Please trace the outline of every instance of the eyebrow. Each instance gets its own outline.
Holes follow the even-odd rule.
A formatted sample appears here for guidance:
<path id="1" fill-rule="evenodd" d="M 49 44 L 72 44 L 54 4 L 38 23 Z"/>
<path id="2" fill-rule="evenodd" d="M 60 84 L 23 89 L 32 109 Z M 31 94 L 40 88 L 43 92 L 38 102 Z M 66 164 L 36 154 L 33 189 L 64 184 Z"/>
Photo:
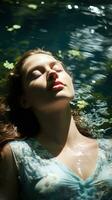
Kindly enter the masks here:
<path id="1" fill-rule="evenodd" d="M 30 73 L 34 70 L 40 68 L 42 68 L 44 66 L 40 64 L 39 65 L 35 65 L 31 67 L 33 68 L 29 70 L 28 73 Z M 53 65 L 57 63 L 58 63 L 62 64 L 63 67 L 63 64 L 61 61 L 57 60 L 56 61 L 52 61 L 52 62 L 48 64 Z M 51 68 L 53 67 L 52 65 Z"/>

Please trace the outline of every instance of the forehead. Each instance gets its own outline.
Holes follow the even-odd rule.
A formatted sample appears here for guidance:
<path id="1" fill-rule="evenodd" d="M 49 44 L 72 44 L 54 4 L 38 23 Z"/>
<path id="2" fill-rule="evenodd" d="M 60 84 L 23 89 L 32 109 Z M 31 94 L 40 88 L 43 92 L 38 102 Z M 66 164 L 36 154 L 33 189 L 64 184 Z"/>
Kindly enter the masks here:
<path id="1" fill-rule="evenodd" d="M 51 55 L 43 54 L 39 53 L 41 54 L 35 54 L 28 57 L 25 61 L 22 67 L 23 71 L 27 71 L 28 69 L 28 71 L 34 67 L 40 65 L 44 65 L 48 64 L 52 62 L 55 62 L 57 60 Z"/>

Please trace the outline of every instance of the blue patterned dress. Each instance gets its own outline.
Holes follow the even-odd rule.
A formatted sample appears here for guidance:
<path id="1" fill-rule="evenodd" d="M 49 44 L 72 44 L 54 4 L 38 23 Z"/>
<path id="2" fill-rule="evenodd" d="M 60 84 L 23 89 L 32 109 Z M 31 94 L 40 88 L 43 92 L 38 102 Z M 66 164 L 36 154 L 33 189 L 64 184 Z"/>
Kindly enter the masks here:
<path id="1" fill-rule="evenodd" d="M 23 140 L 10 142 L 10 144 L 14 157 L 18 170 L 18 177 L 20 182 L 21 192 L 21 199 L 24 200 L 83 200 L 112 200 L 112 141 L 108 139 L 98 139 L 99 150 L 98 154 L 98 158 L 96 163 L 96 167 L 92 175 L 85 180 L 82 179 L 64 164 L 60 162 L 55 158 L 38 142 L 33 138 L 28 138 Z"/>

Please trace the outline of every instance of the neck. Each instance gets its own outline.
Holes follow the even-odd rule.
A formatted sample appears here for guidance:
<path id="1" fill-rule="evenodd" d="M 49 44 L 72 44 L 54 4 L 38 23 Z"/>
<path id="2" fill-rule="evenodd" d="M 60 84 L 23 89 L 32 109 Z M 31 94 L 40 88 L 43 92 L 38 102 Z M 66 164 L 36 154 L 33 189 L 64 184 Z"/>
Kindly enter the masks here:
<path id="1" fill-rule="evenodd" d="M 69 104 L 66 108 L 58 110 L 52 111 L 37 112 L 36 115 L 40 124 L 41 130 L 39 135 L 38 138 L 42 143 L 47 144 L 52 144 L 61 146 L 65 146 L 65 144 L 73 145 L 72 144 L 72 142 L 77 140 L 81 135 L 78 130 L 76 126 L 73 118 L 71 114 L 71 110 Z"/>

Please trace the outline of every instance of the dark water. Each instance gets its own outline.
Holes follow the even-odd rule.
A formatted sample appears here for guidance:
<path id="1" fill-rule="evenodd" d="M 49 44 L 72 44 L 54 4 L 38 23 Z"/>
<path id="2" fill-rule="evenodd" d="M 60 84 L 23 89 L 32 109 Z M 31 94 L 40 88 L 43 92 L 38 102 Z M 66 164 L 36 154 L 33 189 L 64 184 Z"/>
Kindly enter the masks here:
<path id="1" fill-rule="evenodd" d="M 87 122 L 91 127 L 94 134 L 109 136 L 112 135 L 112 62 L 112 3 L 92 5 L 89 2 L 85 4 L 85 3 L 76 4 L 72 2 L 68 3 L 69 1 L 47 1 L 29 1 L 27 0 L 23 2 L 19 1 L 11 1 L 1 1 L 0 6 L 0 58 L 0 94 L 4 94 L 6 91 L 4 88 L 5 80 L 5 76 L 9 70 L 3 66 L 6 60 L 10 63 L 15 62 L 16 58 L 24 51 L 37 47 L 43 48 L 53 52 L 62 59 L 66 66 L 72 73 L 74 77 L 76 95 L 72 105 L 80 110 L 81 116 L 85 118 Z"/>

